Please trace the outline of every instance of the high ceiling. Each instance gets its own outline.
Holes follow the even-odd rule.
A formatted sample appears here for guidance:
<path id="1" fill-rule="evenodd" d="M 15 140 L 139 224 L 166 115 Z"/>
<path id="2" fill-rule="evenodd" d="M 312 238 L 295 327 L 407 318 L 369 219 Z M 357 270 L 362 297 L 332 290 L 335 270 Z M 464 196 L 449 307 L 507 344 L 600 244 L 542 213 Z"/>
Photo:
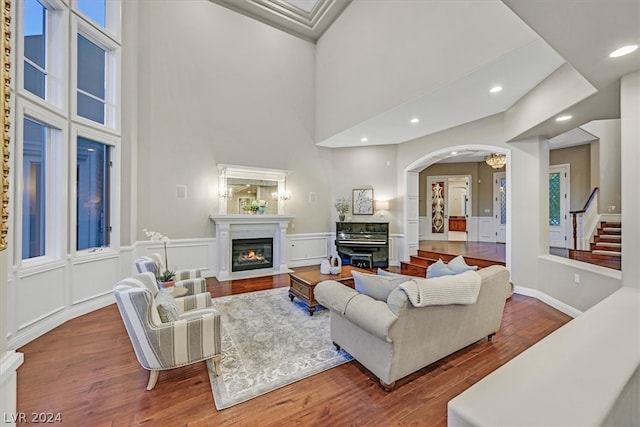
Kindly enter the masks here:
<path id="1" fill-rule="evenodd" d="M 211 0 L 211 1 L 243 14 L 308 41 L 315 42 L 342 12 L 352 0 Z"/>
<path id="2" fill-rule="evenodd" d="M 485 0 L 486 7 L 507 10 L 482 17 L 484 28 L 503 25 L 508 19 L 510 27 L 533 34 L 531 43 L 517 47 L 498 57 L 487 56 L 487 64 L 480 68 L 456 70 L 450 81 L 412 100 L 318 142 L 322 146 L 339 147 L 380 144 L 397 144 L 471 121 L 506 111 L 564 63 L 570 65 L 594 87 L 594 95 L 572 106 L 573 119 L 568 123 L 558 123 L 552 117 L 542 121 L 522 136 L 541 135 L 549 138 L 564 135 L 554 143 L 573 144 L 572 137 L 584 139 L 585 135 L 579 132 L 564 134 L 589 121 L 619 117 L 619 79 L 624 75 L 640 69 L 640 50 L 621 58 L 612 59 L 607 56 L 615 49 L 626 44 L 640 43 L 640 0 L 595 0 L 583 1 L 561 0 Z M 210 0 L 314 43 L 349 5 L 352 0 Z M 451 14 L 444 13 L 442 19 L 467 13 L 461 2 L 475 3 L 474 0 L 461 0 L 446 2 L 431 0 L 418 0 L 431 3 L 440 14 L 443 7 L 451 7 Z M 492 80 L 499 80 L 508 89 L 496 96 L 487 96 L 487 87 Z M 417 111 L 430 118 L 412 127 L 406 126 L 406 119 Z M 474 39 L 474 29 L 457 26 L 456 31 L 469 34 L 457 34 L 456 40 Z M 453 45 L 452 38 L 443 37 L 438 44 L 451 44 L 452 51 L 464 56 L 464 45 Z M 458 105 L 464 101 L 464 111 L 447 109 L 446 105 Z M 496 44 L 508 45 L 508 38 L 494 40 Z M 452 67 L 457 59 L 452 55 L 450 64 L 440 64 L 444 67 Z M 364 142 L 360 141 L 363 134 L 376 136 Z M 442 102 L 446 99 L 459 99 L 458 103 Z M 405 0 L 395 0 L 400 8 Z"/>

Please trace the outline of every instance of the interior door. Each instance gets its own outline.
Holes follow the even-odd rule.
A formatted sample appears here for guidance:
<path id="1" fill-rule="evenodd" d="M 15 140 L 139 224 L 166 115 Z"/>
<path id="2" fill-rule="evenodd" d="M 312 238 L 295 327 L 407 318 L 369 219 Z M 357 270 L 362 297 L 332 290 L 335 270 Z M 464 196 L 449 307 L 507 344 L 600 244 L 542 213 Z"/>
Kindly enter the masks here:
<path id="1" fill-rule="evenodd" d="M 494 179 L 494 208 L 495 234 L 497 243 L 506 243 L 507 209 L 506 201 L 507 201 L 506 172 L 493 173 Z"/>
<path id="2" fill-rule="evenodd" d="M 429 204 L 427 208 L 429 220 L 429 235 L 430 240 L 448 240 L 448 188 L 447 177 L 430 177 L 427 177 L 427 190 L 429 193 Z"/>
<path id="3" fill-rule="evenodd" d="M 552 247 L 568 248 L 570 243 L 568 228 L 569 194 L 569 164 L 550 166 L 549 171 L 549 244 Z"/>

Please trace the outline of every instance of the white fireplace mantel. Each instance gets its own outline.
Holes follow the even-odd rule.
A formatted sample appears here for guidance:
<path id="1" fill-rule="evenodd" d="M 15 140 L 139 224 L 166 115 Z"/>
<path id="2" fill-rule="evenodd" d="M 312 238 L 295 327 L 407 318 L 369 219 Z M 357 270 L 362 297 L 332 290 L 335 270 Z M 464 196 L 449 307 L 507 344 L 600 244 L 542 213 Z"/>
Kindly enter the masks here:
<path id="1" fill-rule="evenodd" d="M 217 272 L 216 277 L 220 280 L 228 280 L 236 278 L 253 277 L 290 272 L 286 263 L 285 251 L 286 233 L 289 222 L 295 217 L 290 215 L 257 215 L 243 214 L 235 215 L 213 214 L 208 217 L 216 224 Z M 236 236 L 249 237 L 273 237 L 273 268 L 257 270 L 252 270 L 249 277 L 246 272 L 231 273 L 231 240 Z"/>

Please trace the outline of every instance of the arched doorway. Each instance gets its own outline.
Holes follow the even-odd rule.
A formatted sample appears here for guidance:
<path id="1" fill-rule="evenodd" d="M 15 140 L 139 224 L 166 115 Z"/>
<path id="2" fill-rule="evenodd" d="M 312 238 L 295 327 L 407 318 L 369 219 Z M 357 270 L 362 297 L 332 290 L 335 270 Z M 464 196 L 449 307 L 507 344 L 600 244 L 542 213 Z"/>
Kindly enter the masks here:
<path id="1" fill-rule="evenodd" d="M 446 159 L 463 152 L 487 152 L 505 154 L 507 158 L 506 171 L 507 179 L 506 186 L 510 186 L 509 178 L 510 174 L 511 153 L 508 148 L 486 145 L 463 145 L 459 146 L 452 146 L 432 151 L 425 154 L 407 166 L 403 171 L 404 185 L 404 226 L 405 236 L 402 254 L 403 260 L 407 260 L 412 255 L 416 255 L 419 247 L 420 223 L 420 202 L 419 185 L 420 172 L 432 165 Z M 506 260 L 508 266 L 510 261 L 509 246 L 510 232 L 507 232 L 506 247 Z M 512 192 L 507 191 L 507 198 Z M 507 230 L 510 228 L 507 222 Z"/>

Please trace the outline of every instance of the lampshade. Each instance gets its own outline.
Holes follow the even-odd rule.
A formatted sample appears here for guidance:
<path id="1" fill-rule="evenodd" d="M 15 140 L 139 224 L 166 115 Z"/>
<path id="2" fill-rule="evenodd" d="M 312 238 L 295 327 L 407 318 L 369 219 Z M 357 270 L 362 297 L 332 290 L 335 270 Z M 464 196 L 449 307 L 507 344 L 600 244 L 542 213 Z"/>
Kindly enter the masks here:
<path id="1" fill-rule="evenodd" d="M 387 200 L 377 200 L 376 203 L 376 209 L 379 210 L 389 210 L 389 201 Z"/>
<path id="2" fill-rule="evenodd" d="M 485 162 L 490 166 L 495 169 L 499 169 L 503 167 L 506 163 L 506 155 L 502 154 L 493 153 L 491 154 L 485 158 Z"/>

